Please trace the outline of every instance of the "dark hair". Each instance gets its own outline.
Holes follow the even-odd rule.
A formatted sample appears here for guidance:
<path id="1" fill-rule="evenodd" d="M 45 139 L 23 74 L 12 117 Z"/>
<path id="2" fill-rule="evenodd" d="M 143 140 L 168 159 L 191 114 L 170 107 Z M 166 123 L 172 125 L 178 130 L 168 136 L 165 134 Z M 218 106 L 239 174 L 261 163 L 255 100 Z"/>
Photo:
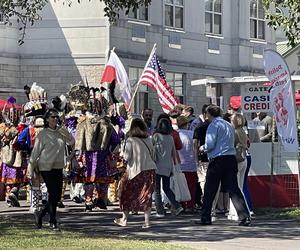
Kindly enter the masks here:
<path id="1" fill-rule="evenodd" d="M 136 118 L 132 120 L 129 131 L 128 132 L 128 136 L 131 137 L 147 138 L 148 136 L 147 130 L 147 126 L 145 122 L 141 119 L 140 118 Z"/>
<path id="2" fill-rule="evenodd" d="M 153 109 L 149 108 L 144 108 L 141 114 L 142 114 L 143 117 L 143 114 L 146 112 L 144 111 L 149 111 L 153 113 Z"/>
<path id="3" fill-rule="evenodd" d="M 50 116 L 54 113 L 58 114 L 58 111 L 56 109 L 52 108 L 48 109 L 45 113 L 43 118 L 44 120 L 44 126 L 45 128 L 49 127 L 48 121 L 47 121 Z"/>
<path id="4" fill-rule="evenodd" d="M 208 106 L 206 110 L 208 114 L 209 112 L 209 114 L 214 117 L 218 117 L 222 115 L 222 110 L 219 106 L 212 104 Z"/>
<path id="5" fill-rule="evenodd" d="M 158 123 L 154 133 L 169 134 L 171 134 L 172 130 L 172 126 L 171 125 L 170 120 L 166 119 L 167 118 L 164 118 L 160 119 Z"/>
<path id="6" fill-rule="evenodd" d="M 194 108 L 190 106 L 187 107 L 183 109 L 188 112 L 192 115 L 194 114 Z"/>
<path id="7" fill-rule="evenodd" d="M 166 113 L 162 113 L 157 117 L 156 126 L 158 124 L 160 120 L 164 118 L 164 119 L 168 119 L 170 123 L 171 124 L 172 124 L 171 121 L 170 116 Z"/>
<path id="8" fill-rule="evenodd" d="M 206 114 L 207 112 L 207 108 L 209 105 L 208 104 L 204 104 L 202 107 L 202 114 Z"/>
<path id="9" fill-rule="evenodd" d="M 227 114 L 226 112 L 223 116 L 223 119 L 230 123 L 231 122 L 231 118 L 232 114 L 231 114 L 227 112 Z"/>
<path id="10" fill-rule="evenodd" d="M 172 110 L 169 112 L 169 117 L 173 118 L 174 119 L 175 119 L 181 115 L 181 112 L 177 109 L 176 108 Z"/>

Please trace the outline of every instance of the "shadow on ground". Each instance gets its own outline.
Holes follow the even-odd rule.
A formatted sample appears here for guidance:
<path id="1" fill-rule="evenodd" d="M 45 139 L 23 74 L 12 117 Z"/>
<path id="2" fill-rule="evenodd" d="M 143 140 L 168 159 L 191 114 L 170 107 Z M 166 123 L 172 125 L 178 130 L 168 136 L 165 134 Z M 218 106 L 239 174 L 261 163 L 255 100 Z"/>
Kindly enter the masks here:
<path id="1" fill-rule="evenodd" d="M 88 213 L 84 212 L 84 207 L 68 201 L 65 209 L 60 209 L 58 214 L 60 226 L 64 232 L 76 232 L 85 237 L 99 237 L 119 239 L 125 238 L 129 239 L 156 240 L 166 242 L 174 241 L 187 242 L 198 242 L 203 241 L 210 242 L 214 242 L 237 238 L 247 238 L 255 240 L 255 238 L 277 239 L 299 239 L 300 231 L 299 222 L 292 220 L 270 220 L 265 217 L 257 217 L 253 222 L 252 227 L 239 227 L 236 222 L 229 221 L 224 218 L 218 218 L 216 222 L 211 226 L 198 226 L 193 221 L 199 218 L 199 214 L 185 214 L 177 217 L 168 214 L 165 218 L 156 218 L 153 214 L 152 219 L 152 227 L 148 229 L 142 229 L 143 219 L 143 214 L 129 216 L 128 227 L 118 227 L 113 223 L 113 219 L 121 216 L 117 206 L 111 206 L 106 210 L 98 210 Z M 9 234 L 11 227 L 23 228 L 27 234 L 35 230 L 33 215 L 28 212 L 28 207 L 22 207 L 20 208 L 8 209 L 0 211 L 0 234 Z M 47 218 L 45 218 L 44 228 L 47 228 Z M 48 234 L 43 234 L 44 238 Z"/>

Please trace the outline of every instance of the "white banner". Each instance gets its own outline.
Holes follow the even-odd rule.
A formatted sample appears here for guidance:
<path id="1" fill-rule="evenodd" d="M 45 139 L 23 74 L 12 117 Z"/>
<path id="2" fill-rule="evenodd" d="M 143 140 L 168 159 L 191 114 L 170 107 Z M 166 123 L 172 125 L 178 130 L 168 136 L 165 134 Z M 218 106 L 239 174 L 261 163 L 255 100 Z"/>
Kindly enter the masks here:
<path id="1" fill-rule="evenodd" d="M 297 128 L 295 106 L 294 95 L 293 91 L 291 78 L 288 67 L 283 58 L 276 52 L 272 50 L 265 50 L 264 55 L 264 67 L 265 73 L 268 78 L 272 84 L 272 88 L 270 92 L 270 97 L 271 107 L 273 111 L 275 118 L 278 133 L 281 138 L 284 147 L 287 151 L 294 152 L 298 152 L 298 145 Z"/>

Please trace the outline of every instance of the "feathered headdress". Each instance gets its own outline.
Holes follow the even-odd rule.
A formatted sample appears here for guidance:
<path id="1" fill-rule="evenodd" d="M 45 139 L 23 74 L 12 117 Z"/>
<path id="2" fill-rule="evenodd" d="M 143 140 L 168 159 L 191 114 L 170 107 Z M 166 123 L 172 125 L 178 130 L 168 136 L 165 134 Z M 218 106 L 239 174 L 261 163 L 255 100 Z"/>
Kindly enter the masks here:
<path id="1" fill-rule="evenodd" d="M 63 112 L 65 108 L 67 103 L 67 99 L 66 96 L 62 95 L 59 96 L 61 97 L 55 96 L 57 97 L 52 98 L 51 104 L 51 108 L 53 108 L 60 112 Z"/>
<path id="2" fill-rule="evenodd" d="M 45 113 L 47 105 L 47 94 L 45 90 L 34 82 L 31 87 L 27 86 L 28 85 L 24 86 L 25 94 L 28 96 L 29 102 L 26 103 L 24 107 L 24 111 L 26 116 L 31 116 L 42 115 Z"/>
<path id="3" fill-rule="evenodd" d="M 71 87 L 68 93 L 67 94 L 73 107 L 76 109 L 81 107 L 83 106 L 87 106 L 90 96 L 88 87 L 84 86 L 79 83 L 80 84 L 72 85 L 71 83 Z"/>

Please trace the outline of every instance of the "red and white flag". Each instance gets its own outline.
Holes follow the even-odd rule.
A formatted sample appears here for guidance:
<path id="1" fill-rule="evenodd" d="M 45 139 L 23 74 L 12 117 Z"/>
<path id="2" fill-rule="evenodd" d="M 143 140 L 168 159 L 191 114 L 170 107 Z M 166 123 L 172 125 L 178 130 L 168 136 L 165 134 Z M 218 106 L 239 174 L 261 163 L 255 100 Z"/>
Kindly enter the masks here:
<path id="1" fill-rule="evenodd" d="M 115 79 L 116 83 L 115 92 L 115 96 L 118 100 L 122 98 L 125 104 L 129 105 L 129 104 L 131 100 L 131 91 L 130 82 L 126 71 L 122 63 L 119 58 L 114 51 L 111 51 L 111 53 L 108 62 L 106 63 L 104 71 L 100 82 L 103 83 L 112 83 Z"/>
<path id="2" fill-rule="evenodd" d="M 165 113 L 169 113 L 179 102 L 177 98 L 170 87 L 168 85 L 166 81 L 166 78 L 163 70 L 156 55 L 156 48 L 150 55 L 144 70 L 142 74 L 138 83 L 139 85 L 139 83 L 147 85 L 153 89 L 157 91 L 158 97 L 163 110 Z"/>

